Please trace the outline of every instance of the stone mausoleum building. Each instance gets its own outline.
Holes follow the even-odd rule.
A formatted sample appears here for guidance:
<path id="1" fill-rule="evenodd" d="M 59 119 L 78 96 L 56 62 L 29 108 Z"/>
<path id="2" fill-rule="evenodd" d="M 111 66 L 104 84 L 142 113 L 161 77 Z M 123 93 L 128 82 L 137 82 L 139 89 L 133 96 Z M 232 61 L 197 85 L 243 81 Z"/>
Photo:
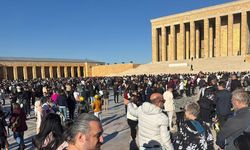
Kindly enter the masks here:
<path id="1" fill-rule="evenodd" d="M 104 62 L 100 62 L 91 60 L 83 59 L 84 60 L 78 59 L 62 59 L 40 58 L 26 58 L 6 57 L 0 57 L 0 80 L 5 79 L 14 80 L 18 79 L 22 79 L 27 80 L 25 79 L 46 78 L 50 78 L 71 77 L 87 77 L 92 76 L 92 67 L 105 64 Z"/>
<path id="2" fill-rule="evenodd" d="M 238 56 L 247 56 L 250 52 L 249 44 L 250 44 L 249 34 L 250 30 L 250 0 L 243 0 L 239 1 L 236 1 L 214 6 L 177 14 L 158 18 L 151 20 L 152 28 L 152 63 L 167 61 L 177 61 L 182 60 L 197 59 L 217 57 Z"/>

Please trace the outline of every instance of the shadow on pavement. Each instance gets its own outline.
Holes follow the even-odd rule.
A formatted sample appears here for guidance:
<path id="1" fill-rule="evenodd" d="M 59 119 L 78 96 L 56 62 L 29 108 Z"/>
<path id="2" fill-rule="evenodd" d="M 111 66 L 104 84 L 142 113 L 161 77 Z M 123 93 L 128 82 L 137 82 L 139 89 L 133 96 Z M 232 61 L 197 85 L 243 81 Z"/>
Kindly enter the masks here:
<path id="1" fill-rule="evenodd" d="M 116 105 L 115 105 L 109 108 L 109 109 L 113 109 L 117 107 L 121 107 L 120 106 L 125 104 L 121 103 Z"/>
<path id="2" fill-rule="evenodd" d="M 110 120 L 105 123 L 103 123 L 103 126 L 105 126 L 116 120 L 117 120 L 125 116 L 125 114 L 122 115 L 118 117 L 114 117 L 111 119 L 110 117 Z"/>
<path id="3" fill-rule="evenodd" d="M 104 137 L 104 143 L 105 143 L 111 140 L 118 135 L 119 132 L 115 131 L 117 132 L 114 132 Z"/>
<path id="4" fill-rule="evenodd" d="M 24 141 L 26 148 L 24 149 L 29 150 L 35 149 L 33 147 L 33 146 L 32 142 L 33 136 L 29 136 L 31 137 L 26 138 Z M 18 149 L 18 144 L 15 142 L 9 145 L 9 149 L 12 149 L 10 150 L 15 149 L 13 150 L 17 149 Z"/>
<path id="5" fill-rule="evenodd" d="M 109 120 L 114 118 L 118 115 L 112 115 L 112 116 L 104 118 L 103 120 L 102 118 L 102 123 L 104 123 Z"/>

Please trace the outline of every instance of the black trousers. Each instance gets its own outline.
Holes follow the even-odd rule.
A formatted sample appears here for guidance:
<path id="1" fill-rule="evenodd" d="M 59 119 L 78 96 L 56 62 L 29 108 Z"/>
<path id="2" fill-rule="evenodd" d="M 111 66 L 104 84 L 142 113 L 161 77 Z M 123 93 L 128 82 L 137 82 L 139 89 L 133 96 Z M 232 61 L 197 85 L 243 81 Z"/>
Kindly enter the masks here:
<path id="1" fill-rule="evenodd" d="M 74 119 L 74 116 L 75 108 L 71 108 L 67 110 L 69 110 L 69 117 L 70 119 Z"/>
<path id="2" fill-rule="evenodd" d="M 114 94 L 114 102 L 117 103 L 119 102 L 119 94 L 120 93 L 116 92 Z"/>
<path id="3" fill-rule="evenodd" d="M 131 134 L 132 139 L 135 140 L 136 138 L 137 130 L 136 129 L 138 122 L 139 121 L 135 121 L 128 119 L 127 120 L 128 124 L 130 128 Z"/>

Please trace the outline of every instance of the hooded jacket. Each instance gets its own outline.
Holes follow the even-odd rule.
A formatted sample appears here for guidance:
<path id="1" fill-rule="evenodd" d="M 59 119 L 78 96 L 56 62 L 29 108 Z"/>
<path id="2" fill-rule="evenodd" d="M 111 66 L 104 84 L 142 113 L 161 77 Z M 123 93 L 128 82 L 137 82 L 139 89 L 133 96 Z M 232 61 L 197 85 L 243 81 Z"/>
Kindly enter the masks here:
<path id="1" fill-rule="evenodd" d="M 130 114 L 138 118 L 139 136 L 139 143 L 140 147 L 151 148 L 161 147 L 163 149 L 169 150 L 173 150 L 173 147 L 171 142 L 170 135 L 168 129 L 168 119 L 166 115 L 162 112 L 162 109 L 148 102 L 144 102 L 140 107 L 134 107 L 130 102 L 128 105 L 128 110 Z"/>

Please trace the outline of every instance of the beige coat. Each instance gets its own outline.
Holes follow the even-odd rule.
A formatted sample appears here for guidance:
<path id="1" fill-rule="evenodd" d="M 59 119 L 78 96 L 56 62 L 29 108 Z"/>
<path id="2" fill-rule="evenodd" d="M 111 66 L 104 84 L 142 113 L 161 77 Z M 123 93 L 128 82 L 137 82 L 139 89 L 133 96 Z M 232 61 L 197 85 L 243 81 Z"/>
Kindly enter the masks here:
<path id="1" fill-rule="evenodd" d="M 165 93 L 164 91 L 163 98 L 165 99 L 164 108 L 165 111 L 174 111 L 175 110 L 174 99 L 173 101 L 173 96 L 172 92 L 168 91 L 166 91 Z"/>

